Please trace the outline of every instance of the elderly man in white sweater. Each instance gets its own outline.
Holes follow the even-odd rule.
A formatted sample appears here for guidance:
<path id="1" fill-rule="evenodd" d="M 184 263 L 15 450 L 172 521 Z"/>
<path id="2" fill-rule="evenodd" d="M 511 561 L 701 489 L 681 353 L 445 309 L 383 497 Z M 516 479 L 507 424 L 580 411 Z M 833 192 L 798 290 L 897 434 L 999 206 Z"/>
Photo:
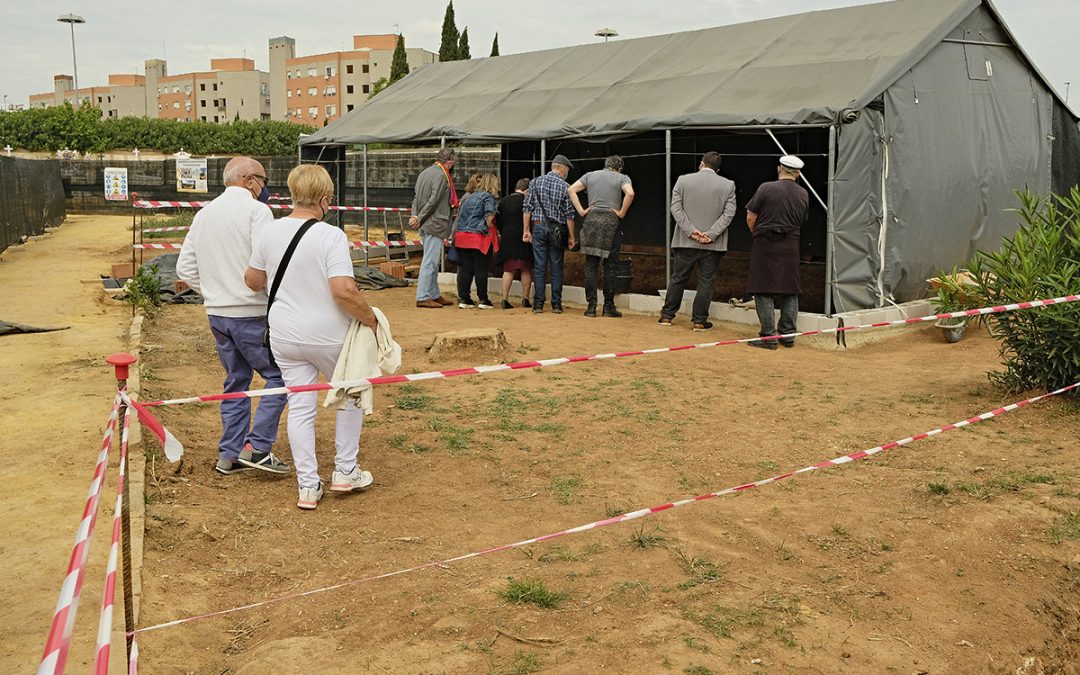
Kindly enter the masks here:
<path id="1" fill-rule="evenodd" d="M 245 391 L 250 387 L 254 370 L 262 376 L 268 388 L 283 386 L 283 378 L 263 340 L 267 324 L 267 293 L 251 291 L 244 282 L 244 274 L 255 241 L 263 229 L 273 225 L 274 219 L 268 206 L 263 202 L 268 196 L 266 173 L 261 164 L 252 158 L 238 156 L 227 163 L 223 173 L 226 190 L 197 213 L 182 246 L 176 268 L 178 277 L 201 294 L 220 360 L 226 374 L 223 391 L 227 393 Z M 275 474 L 287 474 L 291 469 L 270 452 L 277 436 L 280 417 L 287 401 L 284 396 L 260 397 L 252 424 L 251 398 L 225 400 L 221 404 L 222 433 L 215 470 L 226 475 L 256 469 Z"/>

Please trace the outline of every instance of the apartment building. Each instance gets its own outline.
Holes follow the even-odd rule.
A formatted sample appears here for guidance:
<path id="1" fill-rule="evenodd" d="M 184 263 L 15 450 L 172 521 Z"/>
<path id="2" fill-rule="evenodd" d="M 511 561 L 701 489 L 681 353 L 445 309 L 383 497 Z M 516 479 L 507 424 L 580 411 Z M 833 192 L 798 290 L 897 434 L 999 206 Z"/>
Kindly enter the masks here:
<path id="1" fill-rule="evenodd" d="M 158 58 L 144 62 L 144 75 L 124 74 L 109 75 L 109 87 L 80 87 L 78 97 L 85 104 L 92 104 L 101 109 L 106 117 L 154 117 L 184 121 L 228 122 L 236 119 L 247 120 L 270 119 L 269 74 L 255 69 L 254 61 L 246 58 L 211 59 L 210 71 L 168 75 L 166 62 Z M 30 108 L 38 108 L 61 105 L 65 100 L 75 104 L 76 94 L 72 76 L 58 74 L 54 79 L 54 92 L 30 96 Z"/>
<path id="2" fill-rule="evenodd" d="M 397 34 L 357 35 L 353 37 L 353 50 L 296 57 L 295 39 L 285 36 L 269 39 L 271 110 L 271 118 L 318 126 L 334 120 L 363 102 L 370 96 L 373 84 L 381 78 L 389 78 L 393 54 L 397 39 Z M 406 56 L 411 72 L 437 61 L 438 55 L 421 48 L 406 48 Z"/>

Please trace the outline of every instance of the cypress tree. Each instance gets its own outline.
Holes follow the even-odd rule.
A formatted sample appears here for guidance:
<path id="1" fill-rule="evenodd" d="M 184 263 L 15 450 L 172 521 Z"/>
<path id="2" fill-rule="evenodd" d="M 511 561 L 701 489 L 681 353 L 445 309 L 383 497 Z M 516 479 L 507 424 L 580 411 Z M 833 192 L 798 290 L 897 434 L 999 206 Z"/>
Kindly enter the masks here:
<path id="1" fill-rule="evenodd" d="M 403 35 L 399 34 L 397 37 L 397 43 L 393 55 L 389 80 L 391 84 L 399 80 L 410 72 L 405 47 L 405 41 Z"/>
<path id="2" fill-rule="evenodd" d="M 446 10 L 442 27 L 442 31 L 441 42 L 439 52 L 439 62 L 458 60 L 458 44 L 460 37 L 455 21 L 455 15 L 452 0 L 450 0 Z"/>
<path id="3" fill-rule="evenodd" d="M 496 31 L 493 42 L 490 56 L 495 57 L 500 55 L 499 51 L 498 34 Z"/>
<path id="4" fill-rule="evenodd" d="M 471 59 L 471 56 L 468 37 L 468 27 L 465 27 L 461 33 L 457 51 L 457 60 L 466 60 Z"/>

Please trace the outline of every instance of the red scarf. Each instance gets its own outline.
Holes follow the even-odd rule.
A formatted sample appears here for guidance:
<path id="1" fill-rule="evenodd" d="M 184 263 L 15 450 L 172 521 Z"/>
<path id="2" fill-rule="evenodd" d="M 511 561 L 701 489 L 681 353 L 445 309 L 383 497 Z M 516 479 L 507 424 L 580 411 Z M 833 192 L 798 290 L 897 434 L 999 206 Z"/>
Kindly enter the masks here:
<path id="1" fill-rule="evenodd" d="M 447 180 L 449 188 L 449 202 L 452 208 L 457 208 L 460 204 L 453 181 L 447 168 L 441 162 L 437 161 L 436 164 L 443 172 Z"/>

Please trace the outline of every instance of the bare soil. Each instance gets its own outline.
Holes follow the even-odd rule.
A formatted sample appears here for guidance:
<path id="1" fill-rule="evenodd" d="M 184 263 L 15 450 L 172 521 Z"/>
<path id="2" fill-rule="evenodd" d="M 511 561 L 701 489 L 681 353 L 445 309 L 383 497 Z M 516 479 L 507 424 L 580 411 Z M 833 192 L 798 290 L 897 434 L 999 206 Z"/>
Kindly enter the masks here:
<path id="1" fill-rule="evenodd" d="M 375 673 L 714 672 L 1078 673 L 1080 660 L 1080 448 L 1076 402 L 1054 400 L 842 467 L 536 545 L 143 634 L 141 667 L 150 673 L 371 672 Z M 377 480 L 366 494 L 328 495 L 314 513 L 297 510 L 295 479 L 213 473 L 220 422 L 215 404 L 161 408 L 160 417 L 188 449 L 182 466 L 167 465 L 150 449 L 141 626 L 243 605 L 436 561 L 784 472 L 953 422 L 1016 400 L 991 388 L 985 374 L 998 365 L 996 343 L 980 330 L 951 345 L 930 327 L 890 331 L 871 343 L 842 351 L 826 338 L 771 352 L 735 346 L 379 387 L 363 434 L 361 463 Z M 81 340 L 25 336 L 0 340 L 5 378 L 4 415 L 0 420 L 4 460 L 12 479 L 41 497 L 30 508 L 13 492 L 5 499 L 4 576 L 13 601 L 0 610 L 4 660 L 21 673 L 38 657 L 96 448 L 107 409 L 109 378 L 70 366 L 108 352 L 122 336 L 124 310 L 87 291 L 55 304 L 87 330 Z M 752 328 L 723 324 L 706 336 L 630 313 L 622 319 L 588 319 L 571 306 L 567 314 L 415 308 L 411 289 L 393 289 L 368 296 L 390 316 L 408 372 L 696 342 L 749 335 Z M 219 392 L 222 376 L 201 306 L 173 306 L 145 329 L 143 399 Z M 123 218 L 103 219 L 113 233 L 55 247 L 17 274 L 85 275 L 65 268 L 123 261 Z M 511 352 L 431 359 L 426 351 L 436 334 L 479 326 L 503 329 Z M 26 284 L 4 297 L 4 319 L 49 322 L 57 313 Z M 555 608 L 509 602 L 511 579 L 550 590 Z M 323 472 L 329 474 L 332 415 L 322 412 L 317 423 Z M 54 421 L 62 415 L 79 419 L 84 437 L 69 439 Z M 34 388 L 55 375 L 74 396 Z M 289 457 L 283 421 L 276 452 Z"/>

